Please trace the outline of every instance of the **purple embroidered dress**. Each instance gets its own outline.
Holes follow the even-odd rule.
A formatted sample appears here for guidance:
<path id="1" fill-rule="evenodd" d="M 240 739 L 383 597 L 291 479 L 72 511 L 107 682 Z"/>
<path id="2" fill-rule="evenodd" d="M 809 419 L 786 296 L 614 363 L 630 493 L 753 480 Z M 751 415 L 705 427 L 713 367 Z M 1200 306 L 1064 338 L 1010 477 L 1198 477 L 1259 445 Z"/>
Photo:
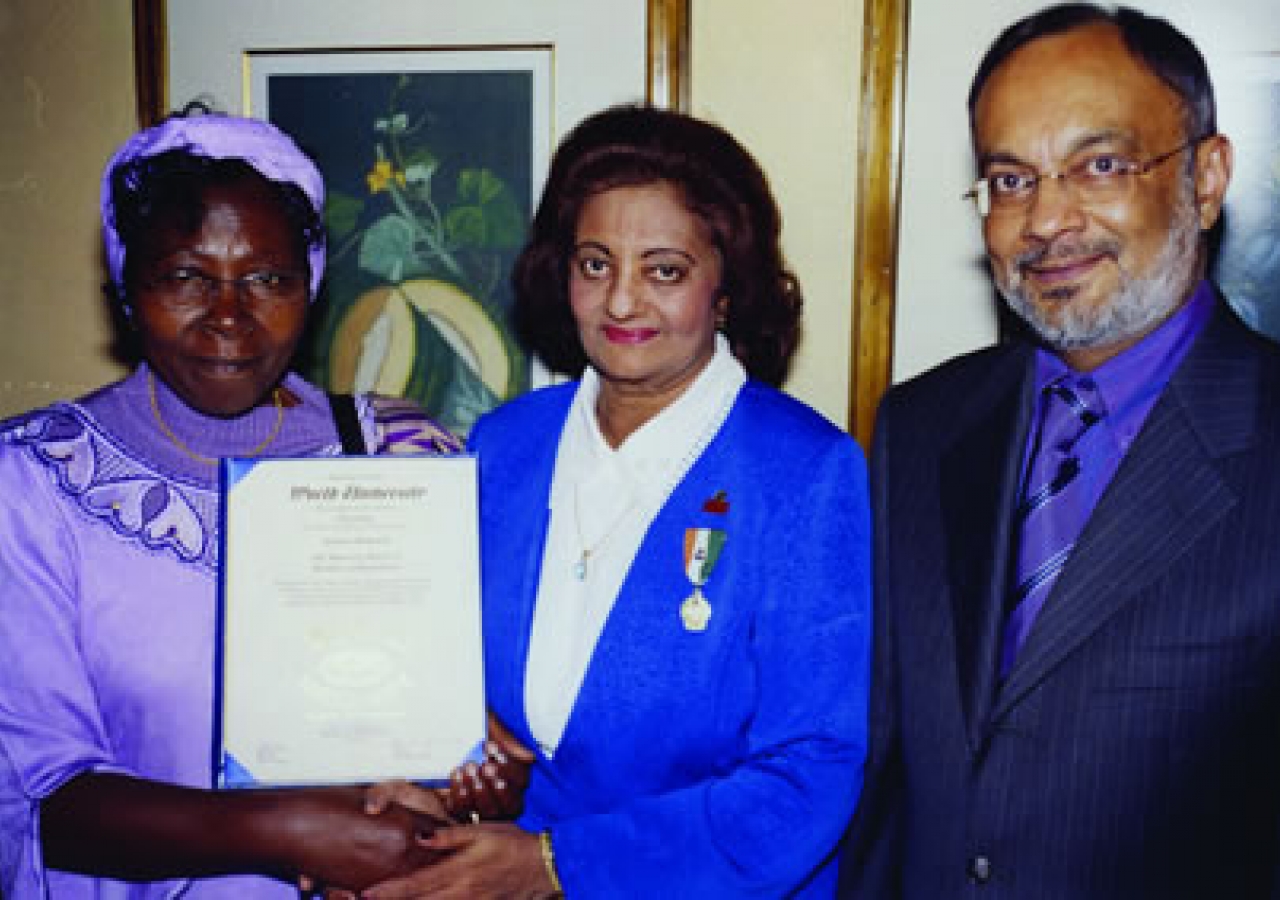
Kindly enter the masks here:
<path id="1" fill-rule="evenodd" d="M 158 379 L 153 411 L 145 365 L 128 378 L 75 403 L 57 404 L 0 424 L 0 684 L 0 895 L 9 900 L 36 898 L 295 898 L 296 887 L 267 878 L 237 877 L 134 883 L 86 877 L 43 868 L 39 830 L 40 801 L 85 770 L 118 772 L 185 786 L 210 787 L 216 566 L 218 559 L 216 468 L 182 450 L 158 428 L 156 411 L 183 445 L 202 456 L 247 454 L 274 432 L 278 410 L 267 404 L 231 421 L 205 417 L 184 406 Z M 402 402 L 357 397 L 357 412 L 367 444 L 383 452 L 440 452 L 458 449 L 452 438 Z M 339 455 L 340 448 L 327 399 L 319 390 L 291 374 L 283 384 L 303 402 L 285 410 L 265 455 Z"/>

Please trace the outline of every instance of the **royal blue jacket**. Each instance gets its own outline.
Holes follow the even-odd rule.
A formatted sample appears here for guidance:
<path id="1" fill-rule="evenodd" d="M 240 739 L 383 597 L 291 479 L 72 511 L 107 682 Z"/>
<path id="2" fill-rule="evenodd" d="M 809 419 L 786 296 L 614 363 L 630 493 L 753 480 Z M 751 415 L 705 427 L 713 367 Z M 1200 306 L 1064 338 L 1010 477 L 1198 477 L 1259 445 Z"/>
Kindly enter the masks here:
<path id="1" fill-rule="evenodd" d="M 560 876 L 568 898 L 670 898 L 831 897 L 834 893 L 833 853 L 859 796 L 866 743 L 870 634 L 868 501 L 863 456 L 853 440 L 803 404 L 759 383 L 747 382 L 719 433 L 670 496 L 650 526 L 606 623 L 555 757 L 536 762 L 520 825 L 533 831 L 550 829 Z M 549 493 L 558 445 L 576 384 L 536 390 L 479 421 L 470 441 L 480 460 L 487 695 L 493 711 L 532 747 L 523 701 L 527 652 L 547 523 Z M 688 631 L 679 609 L 691 591 L 682 556 L 686 528 L 717 528 L 727 533 L 723 552 L 704 590 L 713 612 L 705 632 Z M 726 512 L 706 503 L 721 491 L 729 504 Z"/>

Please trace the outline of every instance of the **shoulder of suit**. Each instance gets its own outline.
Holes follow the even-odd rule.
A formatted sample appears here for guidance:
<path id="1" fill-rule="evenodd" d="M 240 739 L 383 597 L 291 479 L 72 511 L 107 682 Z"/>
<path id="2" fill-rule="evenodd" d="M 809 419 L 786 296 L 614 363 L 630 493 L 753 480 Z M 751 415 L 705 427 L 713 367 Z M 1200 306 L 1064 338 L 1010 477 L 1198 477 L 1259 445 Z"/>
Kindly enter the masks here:
<path id="1" fill-rule="evenodd" d="M 748 381 L 742 389 L 726 427 L 745 431 L 749 436 L 747 440 L 769 448 L 770 453 L 799 452 L 803 445 L 819 446 L 833 444 L 857 446 L 851 436 L 816 410 L 796 398 L 760 382 Z"/>
<path id="2" fill-rule="evenodd" d="M 1034 347 L 1025 343 L 1011 343 L 990 347 L 951 359 L 890 389 L 881 401 L 875 423 L 877 453 L 882 452 L 878 445 L 892 434 L 896 443 L 938 445 L 947 444 L 951 435 L 970 429 L 974 422 L 987 419 L 995 408 L 1016 401 L 1034 368 Z"/>
<path id="3" fill-rule="evenodd" d="M 961 393 L 984 387 L 993 379 L 1006 379 L 1019 377 L 1034 358 L 1034 349 L 1026 343 L 1011 343 L 992 346 L 955 357 L 892 387 L 885 395 L 885 402 L 900 405 L 924 402 L 929 400 L 954 402 Z"/>
<path id="4" fill-rule="evenodd" d="M 735 404 L 744 414 L 777 418 L 792 426 L 820 431 L 840 432 L 839 428 L 822 414 L 807 404 L 791 395 L 759 381 L 748 380 L 743 386 Z"/>
<path id="5" fill-rule="evenodd" d="M 1224 301 L 1222 305 L 1224 326 L 1229 339 L 1239 341 L 1272 367 L 1280 365 L 1280 343 L 1271 335 L 1259 332 L 1244 322 L 1234 310 Z"/>

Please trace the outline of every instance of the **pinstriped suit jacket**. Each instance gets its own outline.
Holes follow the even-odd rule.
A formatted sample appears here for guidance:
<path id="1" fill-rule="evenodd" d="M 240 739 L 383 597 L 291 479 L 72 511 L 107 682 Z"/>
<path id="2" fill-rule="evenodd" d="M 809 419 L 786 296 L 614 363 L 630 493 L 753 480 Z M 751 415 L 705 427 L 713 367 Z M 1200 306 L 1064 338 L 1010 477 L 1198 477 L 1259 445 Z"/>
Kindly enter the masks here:
<path id="1" fill-rule="evenodd" d="M 1251 333 L 1222 302 L 1174 375 L 1092 515 L 1026 645 L 1004 683 L 995 676 L 1013 546 L 1012 508 L 1031 404 L 1033 355 L 1025 345 L 993 348 L 954 361 L 890 392 L 881 408 L 872 463 L 876 527 L 876 645 L 869 778 L 842 865 L 842 896 L 864 900 L 974 898 L 1061 900 L 1249 900 L 1280 895 L 1275 886 L 1280 815 L 1280 348 Z"/>

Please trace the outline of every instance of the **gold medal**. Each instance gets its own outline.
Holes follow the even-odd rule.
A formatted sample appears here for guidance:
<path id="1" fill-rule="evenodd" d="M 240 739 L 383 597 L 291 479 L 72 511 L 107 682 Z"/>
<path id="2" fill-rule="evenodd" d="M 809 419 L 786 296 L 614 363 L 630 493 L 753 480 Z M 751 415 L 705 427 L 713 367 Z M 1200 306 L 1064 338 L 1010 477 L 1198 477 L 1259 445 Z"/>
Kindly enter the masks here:
<path id="1" fill-rule="evenodd" d="M 712 613 L 711 607 L 699 588 L 695 587 L 694 592 L 681 604 L 680 613 L 686 631 L 695 632 L 703 632 L 707 626 Z"/>
<path id="2" fill-rule="evenodd" d="M 701 528 L 688 528 L 685 533 L 684 546 L 684 559 L 685 573 L 694 589 L 692 594 L 680 606 L 680 616 L 687 632 L 700 633 L 706 630 L 712 610 L 701 589 L 710 577 L 717 563 L 726 540 L 725 532 L 719 529 Z"/>

